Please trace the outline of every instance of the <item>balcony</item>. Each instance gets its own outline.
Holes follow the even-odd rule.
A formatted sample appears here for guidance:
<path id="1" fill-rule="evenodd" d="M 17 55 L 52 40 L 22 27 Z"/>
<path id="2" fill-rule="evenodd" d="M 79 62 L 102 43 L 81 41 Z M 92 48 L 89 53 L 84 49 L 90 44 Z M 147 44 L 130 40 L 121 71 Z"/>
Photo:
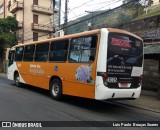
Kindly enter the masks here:
<path id="1" fill-rule="evenodd" d="M 46 25 L 33 23 L 31 24 L 32 30 L 37 31 L 44 32 L 53 33 L 55 31 L 53 26 L 51 25 Z"/>
<path id="2" fill-rule="evenodd" d="M 11 13 L 14 13 L 18 10 L 22 10 L 23 8 L 23 2 L 19 1 L 17 1 L 11 5 L 10 10 Z"/>
<path id="3" fill-rule="evenodd" d="M 18 22 L 18 29 L 24 28 L 23 27 L 23 22 L 19 21 Z"/>
<path id="4" fill-rule="evenodd" d="M 48 15 L 52 15 L 53 13 L 53 9 L 48 7 L 45 7 L 37 5 L 32 5 L 32 11 L 38 13 L 47 14 Z"/>

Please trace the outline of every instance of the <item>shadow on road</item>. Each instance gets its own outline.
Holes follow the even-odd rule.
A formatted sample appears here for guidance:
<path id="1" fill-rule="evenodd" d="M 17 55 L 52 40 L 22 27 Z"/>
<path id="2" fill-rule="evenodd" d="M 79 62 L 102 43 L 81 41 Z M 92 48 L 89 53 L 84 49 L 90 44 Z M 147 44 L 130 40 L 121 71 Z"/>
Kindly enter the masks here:
<path id="1" fill-rule="evenodd" d="M 104 113 L 102 112 L 110 111 L 114 111 L 127 109 L 126 106 L 119 104 L 114 103 L 116 102 L 108 101 L 101 101 L 92 99 L 88 99 L 79 97 L 70 96 L 64 95 L 62 100 L 61 101 L 57 101 L 53 99 L 53 102 L 57 102 L 64 103 L 68 105 L 74 106 L 76 107 L 83 108 L 94 111 L 100 112 Z M 35 93 L 39 95 L 47 97 L 48 99 L 52 99 L 51 98 L 50 94 L 48 90 L 46 90 L 32 86 L 28 85 L 24 85 L 19 88 L 29 91 L 33 93 Z M 12 86 L 16 87 L 15 84 L 12 84 Z"/>
<path id="2" fill-rule="evenodd" d="M 119 109 L 121 110 L 125 108 L 126 110 L 126 107 L 122 105 L 118 104 L 114 103 L 116 102 L 108 101 L 103 101 L 91 99 L 89 99 L 78 97 L 68 96 L 64 96 L 64 100 L 63 98 L 62 102 L 72 105 L 82 108 L 88 109 L 93 111 L 102 112 L 102 113 L 104 112 L 113 111 L 117 111 L 117 108 L 119 111 Z"/>

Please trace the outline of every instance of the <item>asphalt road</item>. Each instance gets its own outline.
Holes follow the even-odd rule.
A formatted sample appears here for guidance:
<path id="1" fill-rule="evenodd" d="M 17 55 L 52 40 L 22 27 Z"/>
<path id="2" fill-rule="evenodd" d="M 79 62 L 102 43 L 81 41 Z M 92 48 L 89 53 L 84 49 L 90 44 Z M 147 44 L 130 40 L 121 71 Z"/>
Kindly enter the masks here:
<path id="1" fill-rule="evenodd" d="M 136 108 L 134 108 L 112 102 L 96 101 L 68 96 L 64 97 L 63 101 L 56 101 L 51 98 L 48 91 L 29 86 L 25 86 L 19 88 L 15 86 L 13 81 L 8 80 L 4 78 L 0 77 L 0 121 L 160 121 L 160 114 Z M 104 129 L 106 128 L 100 127 L 89 127 L 86 129 Z M 126 129 L 122 127 L 114 128 L 115 129 Z M 84 129 L 79 127 L 78 129 Z M 140 129 L 139 127 L 135 129 Z M 147 127 L 146 129 L 151 129 Z M 125 128 L 128 130 L 129 128 Z M 63 128 L 58 128 L 61 129 Z M 67 128 L 70 129 L 72 128 Z"/>

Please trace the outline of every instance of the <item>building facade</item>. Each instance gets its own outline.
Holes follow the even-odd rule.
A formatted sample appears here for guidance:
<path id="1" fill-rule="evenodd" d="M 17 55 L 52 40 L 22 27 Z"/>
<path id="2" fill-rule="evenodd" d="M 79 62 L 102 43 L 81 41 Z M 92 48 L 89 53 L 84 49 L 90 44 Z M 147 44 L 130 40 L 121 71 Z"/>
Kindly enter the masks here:
<path id="1" fill-rule="evenodd" d="M 153 0 L 153 5 L 156 5 L 160 3 L 160 0 Z"/>
<path id="2" fill-rule="evenodd" d="M 59 9 L 58 11 L 59 6 L 58 5 L 54 5 L 56 4 L 55 0 L 3 0 L 2 4 L 1 5 L 1 10 L 3 10 L 3 13 L 1 13 L 1 17 L 7 18 L 5 17 L 10 16 L 11 16 L 15 17 L 18 22 L 18 29 L 15 33 L 18 40 L 18 43 L 25 43 L 39 40 L 46 39 L 52 37 L 55 32 L 55 26 L 57 25 L 58 21 L 57 17 L 58 13 Z"/>

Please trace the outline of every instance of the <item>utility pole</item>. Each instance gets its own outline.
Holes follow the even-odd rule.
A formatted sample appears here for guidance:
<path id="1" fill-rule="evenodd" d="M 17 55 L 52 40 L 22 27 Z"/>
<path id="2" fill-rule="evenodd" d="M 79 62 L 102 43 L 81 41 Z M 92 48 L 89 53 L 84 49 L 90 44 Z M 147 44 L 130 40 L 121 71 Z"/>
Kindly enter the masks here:
<path id="1" fill-rule="evenodd" d="M 64 23 L 64 33 L 66 36 L 67 32 L 67 28 L 68 16 L 68 0 L 65 0 L 65 10 Z"/>
<path id="2" fill-rule="evenodd" d="M 91 14 L 91 25 L 88 23 L 88 27 L 89 26 L 92 26 L 88 29 L 91 30 L 93 29 L 93 13 L 95 12 L 91 11 L 84 11 Z"/>
<path id="3" fill-rule="evenodd" d="M 53 28 L 53 36 L 51 32 L 50 34 L 50 38 L 53 37 L 54 37 L 55 30 L 54 32 L 55 29 L 54 24 L 54 16 L 55 4 L 55 0 L 52 1 L 53 3 L 52 2 L 53 6 L 53 22 L 52 20 L 53 24 L 52 22 Z M 51 37 L 51 35 L 52 35 L 52 36 Z"/>
<path id="4" fill-rule="evenodd" d="M 59 0 L 59 22 L 58 20 L 59 23 L 58 24 L 60 30 L 61 20 L 61 0 Z"/>

